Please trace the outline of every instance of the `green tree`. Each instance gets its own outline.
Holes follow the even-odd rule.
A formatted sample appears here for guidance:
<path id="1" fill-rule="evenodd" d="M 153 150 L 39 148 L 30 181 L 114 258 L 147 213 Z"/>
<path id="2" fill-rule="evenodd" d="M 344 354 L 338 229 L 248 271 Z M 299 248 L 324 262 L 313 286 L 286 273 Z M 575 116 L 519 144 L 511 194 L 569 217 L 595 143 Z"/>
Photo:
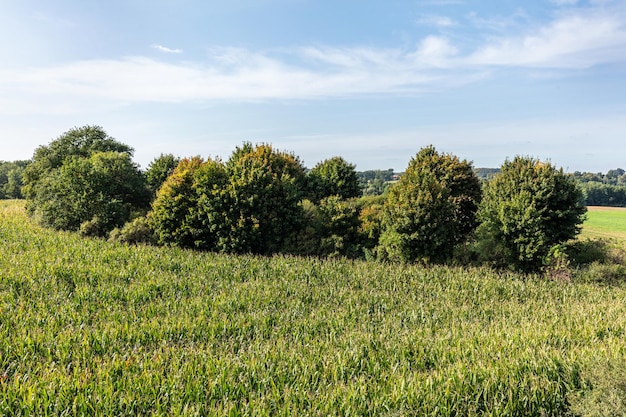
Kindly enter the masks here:
<path id="1" fill-rule="evenodd" d="M 174 170 L 180 161 L 180 159 L 171 154 L 162 154 L 151 161 L 145 173 L 146 183 L 152 194 L 156 196 L 156 194 L 160 187 Z"/>
<path id="2" fill-rule="evenodd" d="M 420 150 L 410 162 L 406 171 L 399 181 L 391 187 L 384 206 L 383 231 L 378 249 L 379 257 L 408 262 L 418 261 L 427 262 L 441 262 L 451 257 L 455 246 L 465 241 L 476 226 L 476 213 L 481 197 L 480 183 L 473 170 L 471 163 L 449 154 L 440 154 L 430 145 Z"/>
<path id="3" fill-rule="evenodd" d="M 228 237 L 226 232 L 219 233 L 227 227 L 225 206 L 228 202 L 225 194 L 225 190 L 228 180 L 224 164 L 218 160 L 208 160 L 204 161 L 199 157 L 182 159 L 160 188 L 152 205 L 152 210 L 148 216 L 149 222 L 155 233 L 158 243 L 207 250 L 216 250 L 220 242 Z"/>
<path id="4" fill-rule="evenodd" d="M 310 198 L 314 203 L 318 203 L 323 199 L 335 195 L 345 199 L 357 197 L 361 195 L 358 178 L 354 165 L 347 163 L 342 157 L 333 157 L 317 164 L 308 174 L 308 185 Z"/>
<path id="5" fill-rule="evenodd" d="M 43 224 L 57 229 L 74 230 L 81 228 L 85 234 L 102 236 L 112 229 L 125 223 L 138 210 L 144 210 L 148 207 L 149 196 L 143 177 L 137 165 L 131 161 L 132 148 L 115 140 L 107 135 L 102 128 L 95 126 L 86 126 L 82 128 L 72 129 L 48 145 L 37 148 L 32 161 L 24 171 L 24 185 L 23 189 L 27 202 L 28 212 L 40 220 Z"/>
<path id="6" fill-rule="evenodd" d="M 25 168 L 31 161 L 16 161 L 10 162 L 0 161 L 0 199 L 19 199 L 23 198 L 21 190 L 23 183 L 22 178 Z"/>
<path id="7" fill-rule="evenodd" d="M 305 171 L 299 159 L 292 154 L 275 150 L 272 146 L 265 144 L 254 146 L 246 142 L 242 147 L 237 147 L 226 164 L 229 178 L 228 193 L 231 202 L 228 217 L 230 224 L 230 238 L 224 241 L 221 250 L 228 252 L 270 254 L 282 251 L 288 246 L 294 235 L 302 225 L 302 207 L 299 203 L 304 193 Z"/>
<path id="8" fill-rule="evenodd" d="M 565 174 L 562 169 L 557 169 L 550 164 L 528 157 L 517 156 L 511 161 L 505 161 L 501 168 L 501 172 L 485 185 L 484 196 L 479 213 L 481 224 L 479 231 L 482 255 L 491 260 L 502 262 L 524 271 L 535 271 L 541 268 L 544 260 L 553 246 L 573 238 L 579 233 L 585 217 L 586 209 L 581 202 L 583 196 L 573 177 Z"/>

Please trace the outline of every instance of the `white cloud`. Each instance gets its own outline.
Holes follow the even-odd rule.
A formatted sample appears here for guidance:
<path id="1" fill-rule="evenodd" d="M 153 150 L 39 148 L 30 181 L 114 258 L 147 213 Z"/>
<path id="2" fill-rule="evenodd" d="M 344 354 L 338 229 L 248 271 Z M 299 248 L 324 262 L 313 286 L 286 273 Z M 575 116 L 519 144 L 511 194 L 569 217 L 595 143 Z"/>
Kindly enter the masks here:
<path id="1" fill-rule="evenodd" d="M 475 65 L 488 65 L 517 67 L 574 68 L 586 68 L 596 65 L 617 62 L 623 62 L 626 58 L 626 22 L 618 16 L 605 13 L 589 13 L 584 11 L 577 14 L 572 14 L 559 18 L 548 25 L 524 36 L 502 38 L 482 47 L 469 57 L 468 61 Z"/>
<path id="2" fill-rule="evenodd" d="M 419 94 L 474 82 L 484 78 L 494 67 L 513 68 L 550 69 L 552 77 L 561 70 L 585 68 L 602 64 L 626 61 L 626 20 L 620 14 L 586 9 L 563 15 L 525 35 L 496 38 L 464 55 L 448 37 L 430 35 L 422 39 L 414 50 L 364 47 L 344 48 L 317 46 L 276 51 L 256 52 L 241 48 L 219 47 L 209 49 L 204 62 L 170 62 L 138 56 L 115 59 L 78 61 L 51 67 L 0 69 L 0 111 L 11 114 L 39 111 L 63 113 L 79 110 L 83 107 L 138 102 L 174 102 L 223 100 L 246 101 L 277 99 L 310 99 L 375 94 Z M 158 50 L 177 51 L 158 45 L 152 45 Z"/>
<path id="3" fill-rule="evenodd" d="M 183 52 L 183 50 L 181 49 L 173 49 L 157 44 L 153 44 L 152 43 L 151 48 L 158 50 L 162 52 L 174 54 L 179 54 Z"/>
<path id="4" fill-rule="evenodd" d="M 417 24 L 421 25 L 438 27 L 443 28 L 451 27 L 456 25 L 456 22 L 448 16 L 434 15 L 423 15 L 416 20 Z"/>

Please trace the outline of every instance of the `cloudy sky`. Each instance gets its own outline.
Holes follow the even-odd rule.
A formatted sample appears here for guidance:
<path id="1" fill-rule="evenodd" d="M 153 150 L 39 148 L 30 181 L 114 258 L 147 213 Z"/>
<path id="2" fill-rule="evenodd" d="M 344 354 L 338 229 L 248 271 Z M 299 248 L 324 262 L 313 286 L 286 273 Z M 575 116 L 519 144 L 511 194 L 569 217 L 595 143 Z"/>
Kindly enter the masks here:
<path id="1" fill-rule="evenodd" d="M 0 160 L 29 159 L 37 146 L 46 144 L 74 126 L 100 125 L 114 138 L 135 147 L 135 160 L 144 167 L 160 153 L 228 157 L 233 149 L 245 141 L 270 143 L 279 149 L 295 152 L 309 168 L 324 159 L 338 155 L 357 165 L 357 170 L 393 168 L 401 172 L 419 149 L 427 144 L 472 161 L 476 167 L 498 167 L 505 159 L 521 154 L 549 160 L 569 171 L 601 171 L 626 166 L 626 1 L 620 0 L 311 0 L 0 0 Z"/>

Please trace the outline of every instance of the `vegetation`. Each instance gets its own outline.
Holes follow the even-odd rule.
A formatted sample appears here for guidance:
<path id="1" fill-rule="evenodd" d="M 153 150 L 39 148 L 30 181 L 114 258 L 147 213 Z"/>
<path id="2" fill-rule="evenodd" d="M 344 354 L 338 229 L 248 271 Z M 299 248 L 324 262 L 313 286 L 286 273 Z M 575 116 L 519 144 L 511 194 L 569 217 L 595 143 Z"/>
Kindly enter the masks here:
<path id="1" fill-rule="evenodd" d="M 44 225 L 61 230 L 79 230 L 88 236 L 105 236 L 114 228 L 122 225 L 132 217 L 135 211 L 146 209 L 150 198 L 143 177 L 137 165 L 131 161 L 132 149 L 108 136 L 100 127 L 87 126 L 70 130 L 46 146 L 39 147 L 35 152 L 32 163 L 27 166 L 24 172 L 24 193 L 27 200 L 27 210 Z"/>
<path id="2" fill-rule="evenodd" d="M 626 242 L 626 208 L 608 207 L 597 207 L 593 206 L 588 208 L 587 217 L 581 235 L 582 237 L 591 238 L 596 238 L 615 239 Z"/>
<path id="3" fill-rule="evenodd" d="M 29 162 L 30 161 L 13 161 L 15 162 L 0 161 L 0 199 L 19 199 L 23 198 L 21 188 L 23 185 L 22 177 L 25 169 Z"/>
<path id="4" fill-rule="evenodd" d="M 503 275 L 484 268 L 423 267 L 354 261 L 223 255 L 149 246 L 127 246 L 37 227 L 27 218 L 19 202 L 1 203 L 0 226 L 3 242 L 0 283 L 0 414 L 5 415 L 430 415 L 564 416 L 572 406 L 578 411 L 609 405 L 616 387 L 600 383 L 608 375 L 615 381 L 623 375 L 626 323 L 626 305 L 617 301 L 626 298 L 626 286 L 585 283 L 566 284 L 510 273 Z"/>
<path id="5" fill-rule="evenodd" d="M 504 262 L 524 271 L 538 271 L 542 266 L 552 247 L 574 238 L 579 233 L 587 209 L 581 204 L 582 194 L 573 179 L 551 165 L 529 157 L 517 157 L 502 164 L 501 172 L 485 185 L 483 201 L 479 212 L 481 223 L 479 233 L 482 246 L 480 252 L 482 256 L 492 257 L 497 262 Z"/>
<path id="6" fill-rule="evenodd" d="M 165 181 L 174 170 L 180 161 L 180 159 L 171 154 L 162 154 L 149 163 L 147 170 L 144 172 L 146 183 L 152 194 L 155 195 Z"/>
<path id="7" fill-rule="evenodd" d="M 391 188 L 384 205 L 383 230 L 380 240 L 379 253 L 383 258 L 407 262 L 422 261 L 442 262 L 450 258 L 455 247 L 464 241 L 473 231 L 477 224 L 475 216 L 481 197 L 480 183 L 473 171 L 470 163 L 448 154 L 440 154 L 431 146 L 422 149 L 410 162 L 406 171 L 397 184 Z"/>

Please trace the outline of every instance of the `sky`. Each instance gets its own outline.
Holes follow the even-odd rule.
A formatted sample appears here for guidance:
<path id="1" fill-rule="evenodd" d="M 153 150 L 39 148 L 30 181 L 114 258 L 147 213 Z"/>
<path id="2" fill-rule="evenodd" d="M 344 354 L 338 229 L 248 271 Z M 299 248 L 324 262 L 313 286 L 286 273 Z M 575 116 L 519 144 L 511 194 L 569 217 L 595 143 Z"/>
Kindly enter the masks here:
<path id="1" fill-rule="evenodd" d="M 428 145 L 472 162 L 475 167 L 496 167 L 519 154 L 547 160 L 567 171 L 605 172 L 618 167 L 626 168 L 626 0 L 249 0 L 0 0 L 0 160 L 30 159 L 36 147 L 49 143 L 73 127 L 98 124 L 117 140 L 135 148 L 134 160 L 144 169 L 157 155 L 170 153 L 180 157 L 196 156 L 227 159 L 233 150 L 245 142 L 272 144 L 276 149 L 295 153 L 309 169 L 332 156 L 340 156 L 361 170 L 392 168 L 402 172 L 419 149 Z"/>

